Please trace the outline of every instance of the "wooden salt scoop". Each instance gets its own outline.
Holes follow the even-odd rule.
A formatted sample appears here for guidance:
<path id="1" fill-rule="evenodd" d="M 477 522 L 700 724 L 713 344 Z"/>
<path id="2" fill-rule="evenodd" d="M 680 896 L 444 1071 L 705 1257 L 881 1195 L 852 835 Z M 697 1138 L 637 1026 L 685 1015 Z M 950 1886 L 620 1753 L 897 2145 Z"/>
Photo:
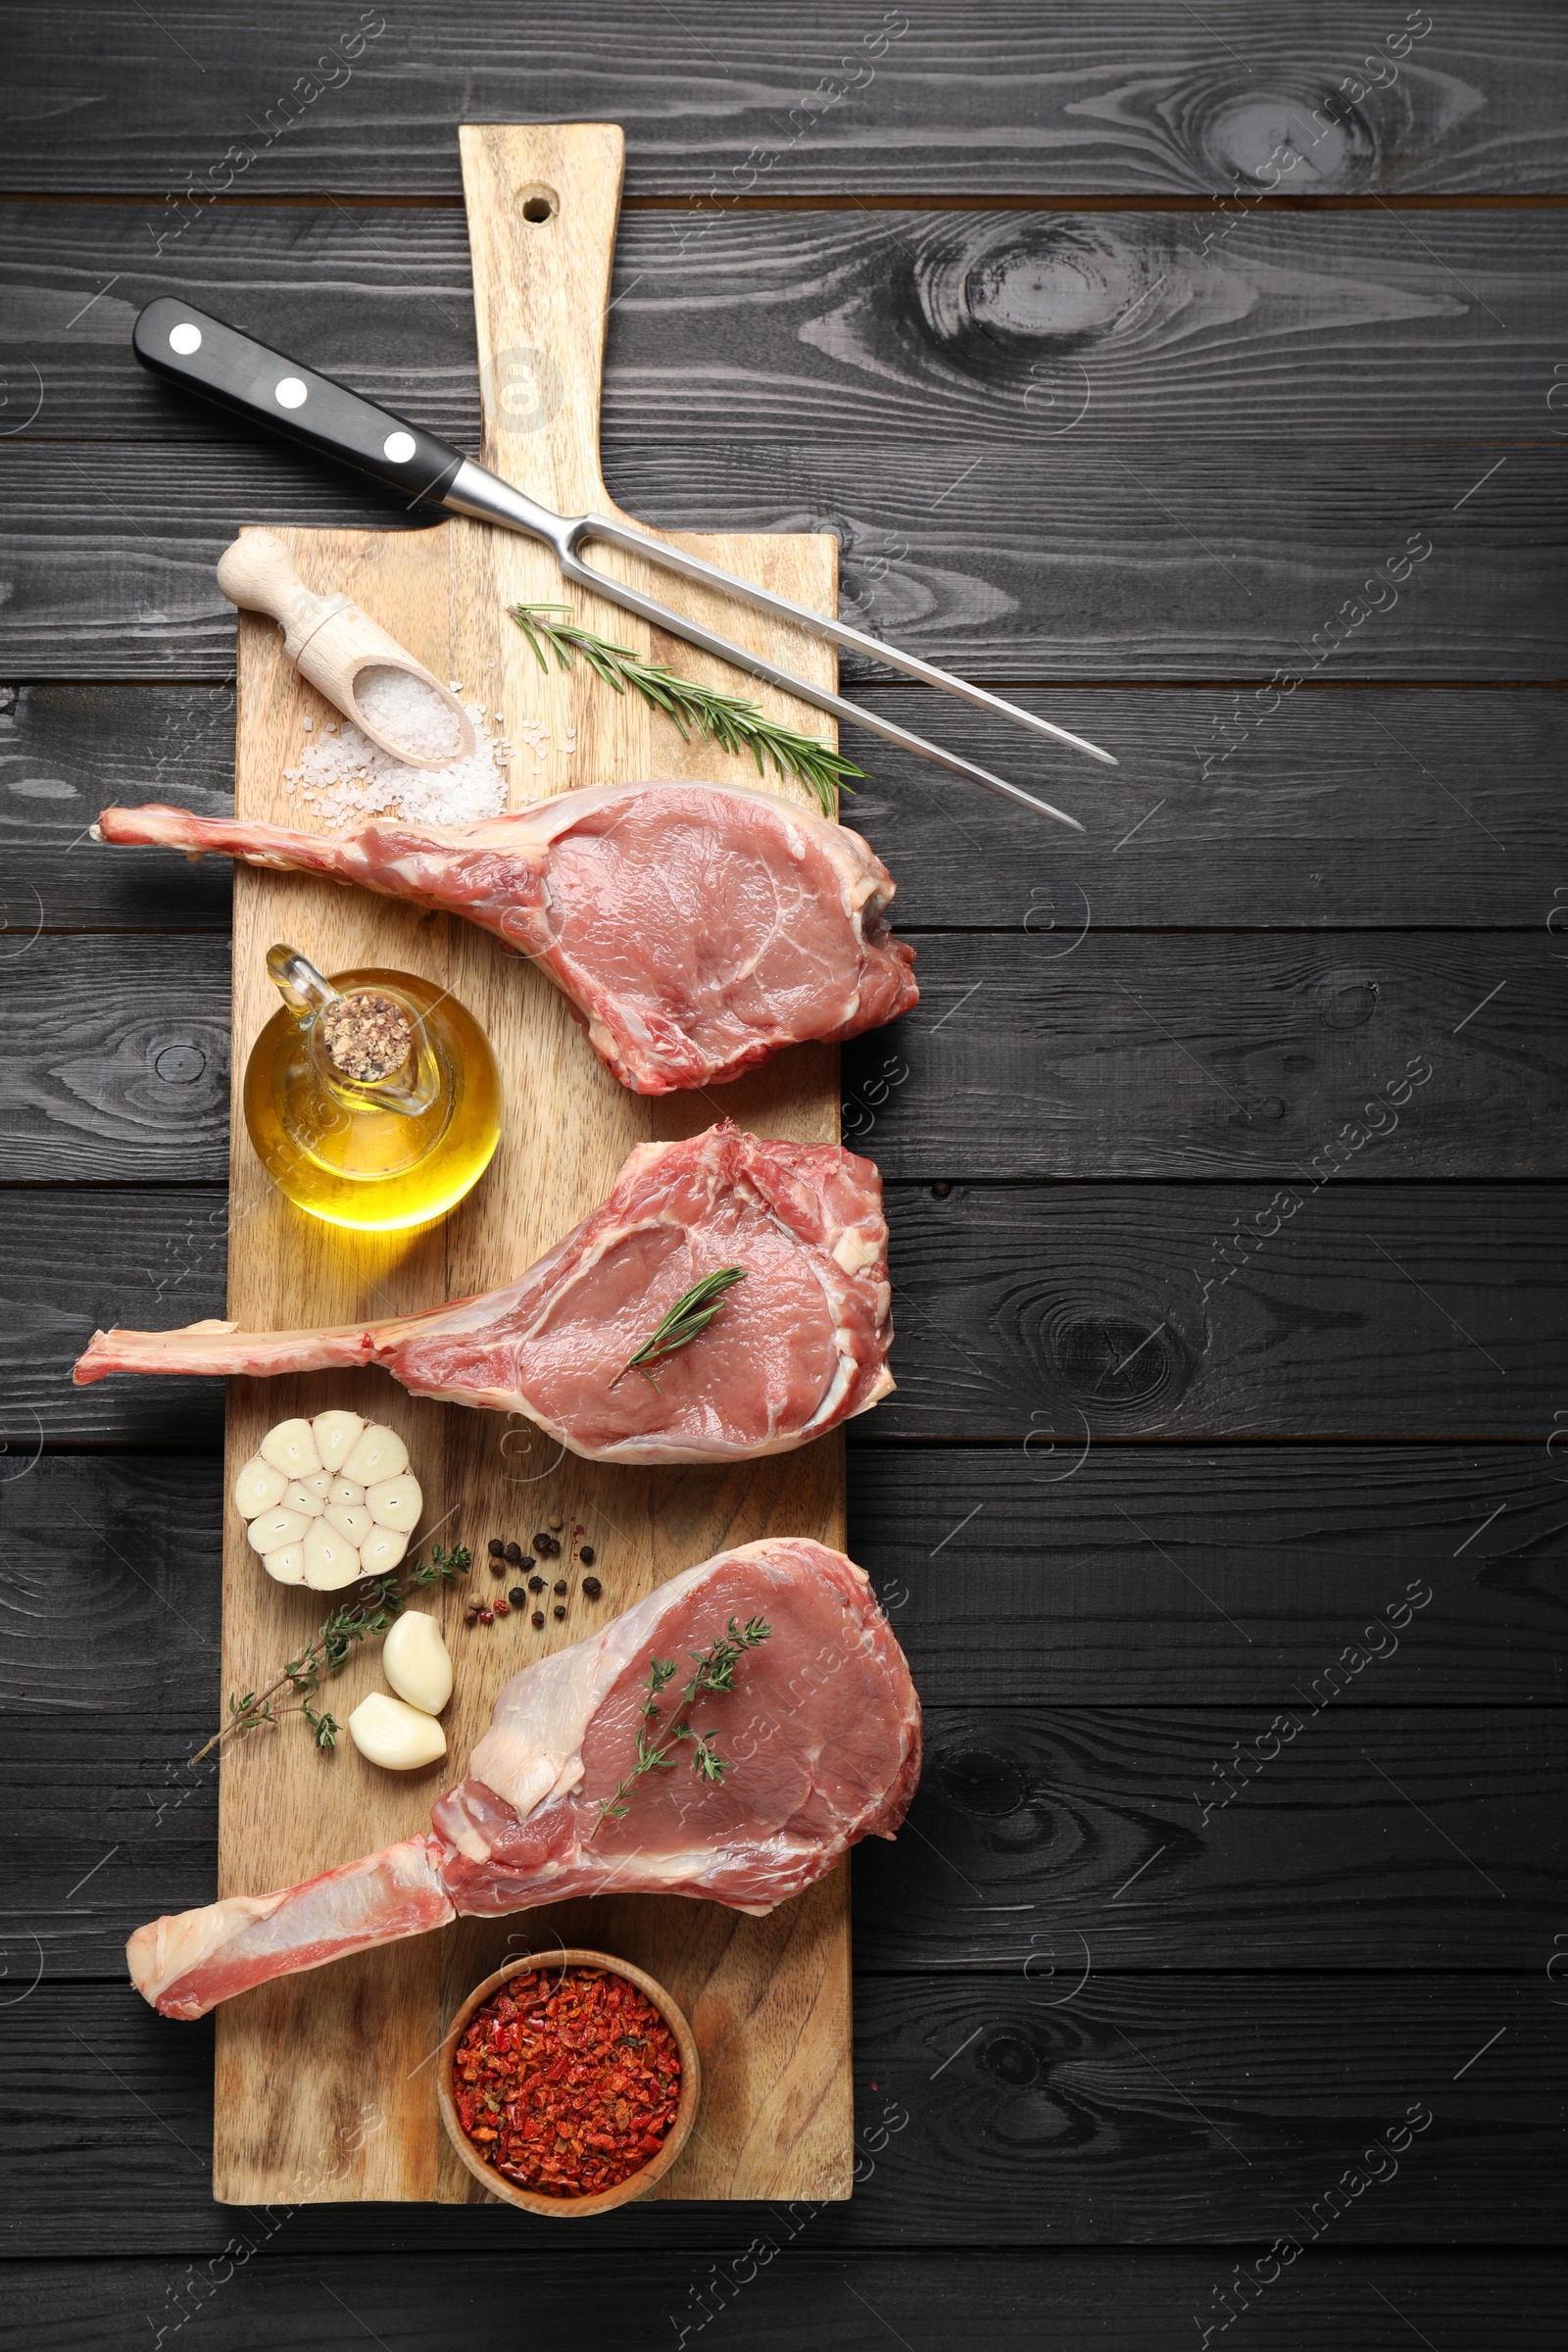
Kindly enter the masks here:
<path id="1" fill-rule="evenodd" d="M 407 765 L 429 770 L 446 769 L 475 750 L 474 726 L 456 695 L 342 592 L 324 596 L 310 590 L 298 576 L 290 548 L 280 537 L 264 529 L 249 529 L 224 552 L 216 574 L 222 593 L 237 606 L 270 613 L 284 629 L 284 653 L 306 678 L 380 750 Z M 414 750 L 389 734 L 361 708 L 356 690 L 368 671 L 395 668 L 423 685 L 457 717 L 458 741 L 452 753 L 435 757 Z"/>

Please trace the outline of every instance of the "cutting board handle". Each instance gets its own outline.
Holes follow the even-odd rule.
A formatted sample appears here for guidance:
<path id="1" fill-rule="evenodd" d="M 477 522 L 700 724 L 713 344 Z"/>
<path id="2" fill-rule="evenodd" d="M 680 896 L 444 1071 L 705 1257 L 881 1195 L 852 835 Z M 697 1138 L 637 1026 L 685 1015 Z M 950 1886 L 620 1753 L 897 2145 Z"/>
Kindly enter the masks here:
<path id="1" fill-rule="evenodd" d="M 547 507 L 567 514 L 609 508 L 599 458 L 602 365 L 624 156 L 624 133 L 617 124 L 462 125 L 460 143 L 472 270 L 483 420 L 483 463 Z"/>

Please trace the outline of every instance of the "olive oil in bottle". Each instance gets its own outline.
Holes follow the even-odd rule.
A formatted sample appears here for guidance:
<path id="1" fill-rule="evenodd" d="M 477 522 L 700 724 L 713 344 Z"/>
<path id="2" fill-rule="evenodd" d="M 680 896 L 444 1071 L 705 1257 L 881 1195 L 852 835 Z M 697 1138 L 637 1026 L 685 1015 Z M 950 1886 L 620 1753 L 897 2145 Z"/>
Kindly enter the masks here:
<path id="1" fill-rule="evenodd" d="M 284 1003 L 263 1031 L 248 1061 L 242 1096 L 250 1141 L 275 1184 L 299 1208 L 331 1224 L 385 1232 L 421 1225 L 442 1217 L 468 1192 L 490 1161 L 500 1137 L 501 1085 L 490 1043 L 464 1005 L 430 982 L 405 973 L 365 968 L 325 978 L 297 951 L 276 945 L 267 960 Z"/>

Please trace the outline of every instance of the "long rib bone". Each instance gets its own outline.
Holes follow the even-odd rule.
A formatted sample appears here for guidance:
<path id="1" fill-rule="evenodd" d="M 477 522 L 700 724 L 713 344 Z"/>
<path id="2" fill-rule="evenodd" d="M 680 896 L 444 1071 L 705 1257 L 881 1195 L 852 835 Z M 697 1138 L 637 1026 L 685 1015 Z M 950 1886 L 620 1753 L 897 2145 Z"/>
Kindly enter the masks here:
<path id="1" fill-rule="evenodd" d="M 761 1915 L 817 1882 L 864 1836 L 894 1837 L 913 1795 L 920 1769 L 920 1710 L 905 1659 L 862 1571 L 843 1555 L 806 1539 L 768 1539 L 726 1551 L 671 1580 L 596 1634 L 522 1670 L 504 1687 L 464 1780 L 434 1806 L 433 1830 L 262 1897 L 236 1897 L 150 1923 L 131 1936 L 126 1955 L 133 1984 L 166 2015 L 191 2019 L 248 1987 L 469 1915 L 503 1915 L 567 1897 L 612 1892 L 681 1893 Z M 636 1774 L 652 1660 L 698 1655 L 731 1624 L 764 1623 L 767 1636 L 746 1651 L 729 1691 L 704 1697 L 695 1725 L 724 1763 L 721 1779 L 701 1778 L 678 1740 L 672 1767 Z M 659 1719 L 668 1733 L 677 1719 L 667 1700 Z"/>
<path id="2" fill-rule="evenodd" d="M 526 1417 L 579 1455 L 620 1462 L 723 1461 L 789 1450 L 873 1405 L 894 1387 L 885 1360 L 892 1336 L 880 1181 L 874 1165 L 839 1148 L 758 1139 L 723 1123 L 695 1138 L 632 1151 L 607 1202 L 514 1284 L 409 1316 L 313 1331 L 258 1333 L 214 1320 L 168 1332 L 96 1332 L 74 1372 L 79 1386 L 118 1372 L 260 1375 L 380 1364 L 413 1393 Z M 731 1265 L 745 1270 L 699 1340 L 660 1362 L 656 1383 L 625 1368 L 669 1308 L 700 1281 Z"/>

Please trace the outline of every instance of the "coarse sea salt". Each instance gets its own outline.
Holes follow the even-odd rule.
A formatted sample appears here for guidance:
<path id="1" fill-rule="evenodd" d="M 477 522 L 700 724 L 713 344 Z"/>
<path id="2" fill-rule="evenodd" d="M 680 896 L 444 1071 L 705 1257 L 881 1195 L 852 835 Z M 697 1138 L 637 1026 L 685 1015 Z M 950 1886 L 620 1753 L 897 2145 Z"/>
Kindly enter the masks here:
<path id="1" fill-rule="evenodd" d="M 357 673 L 352 696 L 362 715 L 409 754 L 427 760 L 447 760 L 457 751 L 460 739 L 459 720 L 449 705 L 423 680 L 391 664 L 375 664 Z"/>
<path id="2" fill-rule="evenodd" d="M 307 742 L 298 766 L 283 771 L 286 787 L 333 827 L 351 825 L 370 816 L 395 816 L 412 823 L 467 823 L 502 813 L 507 804 L 507 783 L 497 765 L 498 752 L 485 725 L 482 704 L 464 705 L 474 728 L 475 746 L 473 753 L 438 770 L 416 767 L 395 760 L 375 746 L 355 726 L 345 723 L 337 736 Z"/>

